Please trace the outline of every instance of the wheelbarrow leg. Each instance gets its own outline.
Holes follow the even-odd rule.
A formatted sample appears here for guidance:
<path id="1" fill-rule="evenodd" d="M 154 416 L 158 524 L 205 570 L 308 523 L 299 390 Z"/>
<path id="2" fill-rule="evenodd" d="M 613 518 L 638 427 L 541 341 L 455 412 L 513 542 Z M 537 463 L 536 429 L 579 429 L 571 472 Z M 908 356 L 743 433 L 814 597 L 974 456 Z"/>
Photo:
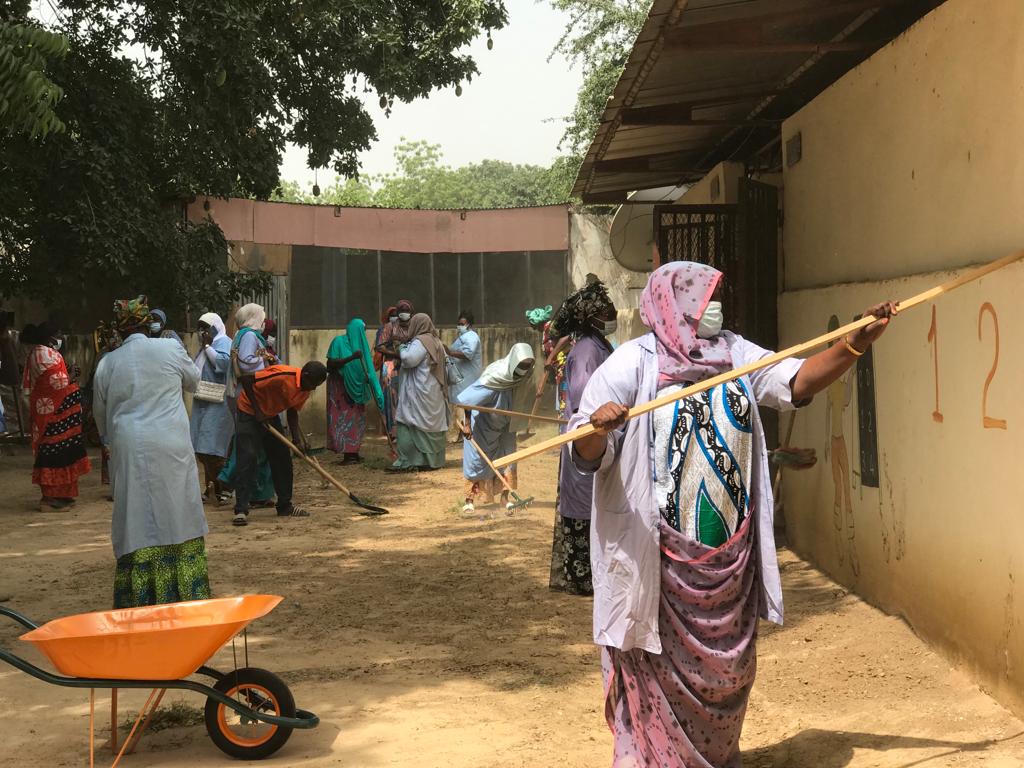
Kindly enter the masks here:
<path id="1" fill-rule="evenodd" d="M 117 721 L 118 703 L 118 688 L 111 688 L 111 729 L 109 743 L 112 752 L 117 752 L 118 748 L 118 725 Z"/>
<path id="2" fill-rule="evenodd" d="M 111 767 L 116 768 L 130 745 L 141 721 L 150 709 L 150 705 L 158 692 L 166 689 L 153 689 L 139 713 L 128 736 L 122 745 Z"/>
<path id="3" fill-rule="evenodd" d="M 95 703 L 95 689 L 90 688 L 90 693 L 89 740 L 90 764 L 89 762 L 90 768 L 94 768 L 94 754 L 95 750 L 94 741 L 94 725 Z"/>
<path id="4" fill-rule="evenodd" d="M 125 753 L 129 755 L 134 753 L 142 737 L 162 699 L 165 694 L 167 689 L 160 689 L 160 691 L 141 725 L 133 741 L 132 740 Z"/>

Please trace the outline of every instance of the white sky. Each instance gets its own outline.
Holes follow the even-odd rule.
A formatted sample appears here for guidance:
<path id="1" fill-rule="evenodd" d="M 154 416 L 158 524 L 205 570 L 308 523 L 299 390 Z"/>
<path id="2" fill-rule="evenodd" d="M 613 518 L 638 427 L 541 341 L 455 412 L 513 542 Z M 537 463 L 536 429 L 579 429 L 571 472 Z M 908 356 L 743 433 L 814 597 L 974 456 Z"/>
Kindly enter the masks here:
<path id="1" fill-rule="evenodd" d="M 558 155 L 557 145 L 563 131 L 562 117 L 571 111 L 583 76 L 560 56 L 547 61 L 548 55 L 568 23 L 568 16 L 551 8 L 544 0 L 505 0 L 510 20 L 505 28 L 493 32 L 494 48 L 488 52 L 484 35 L 469 48 L 481 73 L 463 87 L 462 97 L 455 97 L 454 87 L 432 93 L 428 98 L 405 104 L 396 101 L 390 118 L 385 118 L 374 93 L 368 94 L 366 104 L 380 138 L 361 158 L 361 173 L 375 175 L 393 170 L 393 150 L 401 139 L 424 140 L 441 145 L 445 165 L 458 166 L 486 159 L 547 165 Z M 305 151 L 290 145 L 281 165 L 282 180 L 297 181 L 307 187 L 312 184 L 314 173 L 306 167 Z M 319 172 L 321 187 L 333 182 L 335 174 L 328 168 Z"/>

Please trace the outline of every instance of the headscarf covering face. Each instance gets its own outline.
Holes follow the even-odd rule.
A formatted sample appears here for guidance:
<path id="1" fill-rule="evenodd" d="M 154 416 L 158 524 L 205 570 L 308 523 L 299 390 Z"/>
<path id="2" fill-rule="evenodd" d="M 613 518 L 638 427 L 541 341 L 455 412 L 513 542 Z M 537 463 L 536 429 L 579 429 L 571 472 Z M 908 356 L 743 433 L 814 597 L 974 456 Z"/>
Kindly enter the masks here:
<path id="1" fill-rule="evenodd" d="M 365 404 L 372 396 L 381 412 L 385 409 L 384 398 L 378 377 L 372 374 L 373 364 L 371 353 L 366 337 L 366 326 L 361 318 L 353 318 L 347 326 L 346 334 L 337 336 L 332 342 L 327 354 L 327 358 L 342 359 L 358 352 L 362 358 L 345 364 L 340 371 L 347 393 L 355 403 Z"/>
<path id="2" fill-rule="evenodd" d="M 721 336 L 701 340 L 697 335 L 699 321 L 722 277 L 722 273 L 712 267 L 692 262 L 672 262 L 661 267 L 650 276 L 641 298 L 641 321 L 654 331 L 657 341 L 659 373 L 659 386 L 689 382 L 697 382 L 732 368 L 732 359 L 728 346 Z"/>
<path id="3" fill-rule="evenodd" d="M 227 338 L 226 329 L 223 321 L 218 314 L 211 312 L 206 312 L 198 318 L 198 322 L 209 326 L 214 332 L 211 342 L 215 342 L 222 338 Z M 198 369 L 202 372 L 208 359 L 205 348 L 201 348 L 194 358 L 194 362 Z"/>
<path id="4" fill-rule="evenodd" d="M 533 326 L 539 326 L 551 319 L 553 312 L 553 308 L 551 304 L 546 306 L 527 310 L 525 314 L 527 321 Z"/>
<path id="5" fill-rule="evenodd" d="M 491 389 L 500 390 L 510 389 L 529 380 L 535 361 L 535 352 L 528 343 L 517 343 L 511 349 L 508 355 L 490 364 L 483 372 L 478 380 L 481 385 Z M 519 375 L 515 373 L 518 366 L 525 361 L 530 361 L 530 367 Z"/>
<path id="6" fill-rule="evenodd" d="M 603 283 L 598 280 L 588 284 L 568 297 L 556 313 L 551 325 L 552 335 L 558 338 L 570 335 L 581 336 L 587 333 L 597 333 L 593 326 L 592 320 L 614 306 Z"/>
<path id="7" fill-rule="evenodd" d="M 411 317 L 408 325 L 403 326 L 401 322 L 393 326 L 390 339 L 396 342 L 401 343 L 407 342 L 414 338 L 416 334 L 411 333 Z M 396 309 L 398 313 L 408 312 L 415 318 L 413 304 L 407 300 L 399 300 L 396 305 Z"/>
<path id="8" fill-rule="evenodd" d="M 407 331 L 409 340 L 419 340 L 424 346 L 430 361 L 431 374 L 440 384 L 447 400 L 447 384 L 445 366 L 445 352 L 437 331 L 430 317 L 424 313 L 417 313 L 411 317 Z"/>
<path id="9" fill-rule="evenodd" d="M 251 303 L 241 307 L 237 310 L 235 319 L 239 329 L 244 328 L 249 328 L 259 333 L 262 333 L 264 322 L 266 318 L 265 311 L 261 305 L 255 303 Z"/>
<path id="10" fill-rule="evenodd" d="M 198 322 L 203 323 L 213 329 L 215 333 L 213 339 L 214 341 L 222 337 L 226 337 L 226 328 L 224 322 L 218 314 L 213 312 L 207 312 L 199 317 Z"/>
<path id="11" fill-rule="evenodd" d="M 114 305 L 114 317 L 117 330 L 123 334 L 130 331 L 138 331 L 149 324 L 151 313 L 148 303 L 148 298 L 143 294 L 134 299 L 115 300 Z"/>

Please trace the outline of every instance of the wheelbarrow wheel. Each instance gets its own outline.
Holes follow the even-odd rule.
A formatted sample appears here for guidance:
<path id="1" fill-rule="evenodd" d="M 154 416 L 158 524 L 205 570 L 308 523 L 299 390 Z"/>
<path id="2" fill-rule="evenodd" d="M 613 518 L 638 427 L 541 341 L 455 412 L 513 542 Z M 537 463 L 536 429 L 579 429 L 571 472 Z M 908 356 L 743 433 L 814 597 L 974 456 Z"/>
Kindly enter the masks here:
<path id="1" fill-rule="evenodd" d="M 239 759 L 254 760 L 266 758 L 278 751 L 289 739 L 292 729 L 260 722 L 244 716 L 212 698 L 208 698 L 205 707 L 205 724 L 211 739 L 222 752 Z M 293 696 L 287 685 L 275 674 L 259 668 L 243 668 L 226 674 L 213 686 L 216 690 L 257 712 L 294 718 L 296 710 Z"/>

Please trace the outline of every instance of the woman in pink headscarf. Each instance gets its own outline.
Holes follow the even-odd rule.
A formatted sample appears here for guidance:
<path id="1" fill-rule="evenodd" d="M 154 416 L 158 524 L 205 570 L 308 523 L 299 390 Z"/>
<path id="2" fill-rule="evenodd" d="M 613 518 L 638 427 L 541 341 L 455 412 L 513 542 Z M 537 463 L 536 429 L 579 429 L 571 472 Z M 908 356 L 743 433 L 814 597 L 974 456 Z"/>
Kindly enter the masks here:
<path id="1" fill-rule="evenodd" d="M 878 320 L 807 360 L 790 359 L 626 422 L 628 408 L 764 357 L 770 352 L 722 328 L 721 273 L 705 265 L 676 261 L 654 271 L 642 296 L 641 317 L 652 333 L 621 345 L 590 379 L 570 428 L 590 422 L 598 432 L 574 442 L 570 455 L 579 471 L 595 473 L 591 544 L 594 593 L 594 640 L 603 647 L 607 718 L 614 735 L 614 768 L 653 768 L 668 765 L 689 768 L 734 768 L 740 764 L 739 739 L 756 665 L 755 647 L 758 616 L 781 624 L 782 598 L 773 534 L 773 508 L 766 449 L 758 405 L 784 409 L 802 406 L 850 367 L 885 328 L 896 309 L 890 302 L 866 310 Z"/>

